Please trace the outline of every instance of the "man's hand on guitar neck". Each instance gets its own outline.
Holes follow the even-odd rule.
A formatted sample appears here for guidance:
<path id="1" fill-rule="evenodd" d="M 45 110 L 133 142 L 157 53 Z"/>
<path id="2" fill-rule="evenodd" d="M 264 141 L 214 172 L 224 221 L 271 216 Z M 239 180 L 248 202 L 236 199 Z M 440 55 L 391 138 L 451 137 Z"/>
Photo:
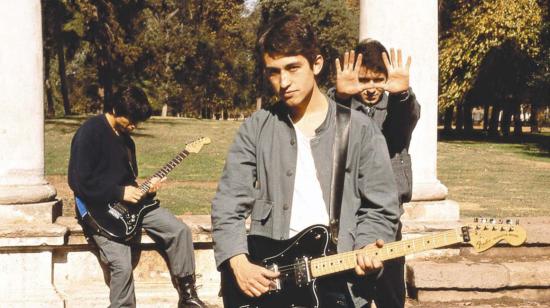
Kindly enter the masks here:
<path id="1" fill-rule="evenodd" d="M 164 182 L 167 178 L 168 177 L 163 177 L 162 179 L 158 177 L 154 177 L 149 181 L 151 182 L 151 186 L 148 191 L 147 193 L 150 194 L 154 194 L 160 189 L 162 182 Z"/>
<path id="2" fill-rule="evenodd" d="M 357 251 L 357 264 L 355 268 L 355 271 L 357 275 L 363 276 L 372 271 L 377 270 L 382 268 L 383 266 L 382 262 L 378 258 L 369 256 L 364 252 L 366 248 L 371 248 L 375 247 L 378 248 L 382 248 L 384 244 L 383 240 L 379 239 L 374 243 L 368 245 L 361 249 Z"/>
<path id="3" fill-rule="evenodd" d="M 241 290 L 249 297 L 258 297 L 260 296 L 268 291 L 273 279 L 278 277 L 280 273 L 271 271 L 263 267 L 254 264 L 250 262 L 245 254 L 241 254 L 230 258 L 229 264 L 236 278 L 236 280 Z"/>

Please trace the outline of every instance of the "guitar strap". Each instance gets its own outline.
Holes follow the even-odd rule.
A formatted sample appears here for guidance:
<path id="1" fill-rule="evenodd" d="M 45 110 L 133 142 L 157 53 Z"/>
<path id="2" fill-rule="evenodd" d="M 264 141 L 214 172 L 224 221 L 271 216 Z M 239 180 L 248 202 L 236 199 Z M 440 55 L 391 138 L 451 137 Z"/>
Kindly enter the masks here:
<path id="1" fill-rule="evenodd" d="M 341 205 L 343 197 L 343 190 L 349 138 L 350 116 L 351 110 L 348 108 L 339 104 L 336 104 L 336 127 L 335 138 L 333 148 L 332 178 L 331 187 L 331 191 L 329 203 L 329 227 L 331 239 L 334 244 L 337 244 L 338 238 L 339 225 Z"/>

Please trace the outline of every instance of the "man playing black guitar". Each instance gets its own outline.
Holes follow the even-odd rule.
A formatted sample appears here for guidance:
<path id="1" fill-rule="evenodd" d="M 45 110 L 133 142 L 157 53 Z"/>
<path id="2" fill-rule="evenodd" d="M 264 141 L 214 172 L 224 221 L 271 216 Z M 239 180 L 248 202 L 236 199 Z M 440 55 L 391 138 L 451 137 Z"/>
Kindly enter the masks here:
<path id="1" fill-rule="evenodd" d="M 315 256 L 309 249 L 314 241 L 327 243 L 328 234 L 321 229 L 307 229 L 314 224 L 327 225 L 334 219 L 338 228 L 337 252 L 344 252 L 371 246 L 381 247 L 384 241 L 394 241 L 398 225 L 399 211 L 396 186 L 384 137 L 372 119 L 361 113 L 339 106 L 319 90 L 316 79 L 323 67 L 324 62 L 311 27 L 296 16 L 286 16 L 274 22 L 259 37 L 258 46 L 262 70 L 279 99 L 278 103 L 267 109 L 258 111 L 243 123 L 227 156 L 225 168 L 212 204 L 213 237 L 216 262 L 222 273 L 222 291 L 225 307 L 353 307 L 353 300 L 349 294 L 347 282 L 354 283 L 352 275 L 331 276 L 316 283 L 314 269 L 310 262 Z M 334 146 L 340 146 L 336 143 L 338 114 L 349 113 L 349 140 L 343 164 L 338 168 L 333 168 Z M 361 275 L 382 267 L 381 261 L 358 252 L 351 261 L 356 273 Z M 331 180 L 339 170 L 344 172 L 341 211 L 332 218 L 331 191 L 335 187 Z M 282 268 L 261 262 L 270 251 L 280 251 L 271 259 L 282 260 Z M 245 219 L 251 217 L 250 236 L 246 237 Z M 304 247 L 300 255 L 281 247 Z M 271 241 L 254 241 L 260 237 Z M 295 258 L 292 263 L 283 263 Z"/>
<path id="2" fill-rule="evenodd" d="M 137 168 L 135 145 L 130 135 L 137 125 L 150 117 L 152 110 L 145 93 L 137 87 L 124 87 L 115 94 L 111 111 L 93 117 L 84 122 L 75 134 L 72 141 L 68 173 L 68 182 L 80 205 L 76 208 L 79 219 L 83 215 L 84 207 L 108 210 L 107 204 L 117 201 L 122 201 L 126 204 L 137 204 L 143 199 L 150 199 L 156 192 L 160 185 L 161 179 L 155 178 L 149 190 L 145 193 L 136 186 Z M 142 226 L 156 243 L 160 245 L 166 254 L 169 268 L 179 295 L 178 307 L 207 307 L 197 296 L 195 285 L 195 265 L 192 238 L 190 228 L 179 220 L 167 210 L 161 207 L 156 207 L 144 215 Z M 110 272 L 109 282 L 111 307 L 136 307 L 132 266 L 132 242 L 117 241 L 102 232 L 97 232 L 98 228 L 82 222 L 85 232 L 91 235 L 98 248 L 101 261 L 106 264 Z"/>

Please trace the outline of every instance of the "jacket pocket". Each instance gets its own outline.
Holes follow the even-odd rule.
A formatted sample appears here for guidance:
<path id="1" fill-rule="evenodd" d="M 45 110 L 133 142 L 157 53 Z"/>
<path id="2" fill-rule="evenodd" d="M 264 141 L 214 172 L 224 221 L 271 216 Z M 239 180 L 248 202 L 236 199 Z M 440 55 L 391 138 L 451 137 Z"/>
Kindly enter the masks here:
<path id="1" fill-rule="evenodd" d="M 269 219 L 272 211 L 274 203 L 270 201 L 264 200 L 256 200 L 253 207 L 251 215 L 251 220 L 254 222 L 258 222 L 262 224 L 262 225 L 266 223 Z"/>
<path id="2" fill-rule="evenodd" d="M 401 204 L 410 201 L 412 196 L 412 176 L 411 159 L 409 153 L 402 153 L 394 156 L 394 157 L 391 161 L 397 187 L 399 200 Z"/>

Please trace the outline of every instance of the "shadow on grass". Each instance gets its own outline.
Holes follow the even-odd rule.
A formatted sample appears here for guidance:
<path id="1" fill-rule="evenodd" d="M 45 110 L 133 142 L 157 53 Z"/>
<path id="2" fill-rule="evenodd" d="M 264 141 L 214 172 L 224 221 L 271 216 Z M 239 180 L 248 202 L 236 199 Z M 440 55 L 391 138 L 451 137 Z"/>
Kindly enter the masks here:
<path id="1" fill-rule="evenodd" d="M 458 141 L 470 143 L 487 143 L 504 144 L 517 145 L 523 154 L 534 157 L 541 158 L 550 158 L 550 134 L 538 133 L 525 133 L 520 136 L 511 135 L 509 136 L 491 136 L 488 132 L 478 129 L 468 132 L 446 131 L 442 129 L 438 129 L 438 141 Z"/>
<path id="2" fill-rule="evenodd" d="M 53 126 L 48 130 L 57 130 L 65 134 L 75 133 L 78 128 L 82 125 L 84 121 L 93 116 L 94 115 L 73 115 L 69 116 L 63 117 L 45 119 L 45 123 Z M 130 134 L 135 137 L 153 138 L 155 135 L 144 132 L 149 128 L 141 128 L 141 127 Z"/>

